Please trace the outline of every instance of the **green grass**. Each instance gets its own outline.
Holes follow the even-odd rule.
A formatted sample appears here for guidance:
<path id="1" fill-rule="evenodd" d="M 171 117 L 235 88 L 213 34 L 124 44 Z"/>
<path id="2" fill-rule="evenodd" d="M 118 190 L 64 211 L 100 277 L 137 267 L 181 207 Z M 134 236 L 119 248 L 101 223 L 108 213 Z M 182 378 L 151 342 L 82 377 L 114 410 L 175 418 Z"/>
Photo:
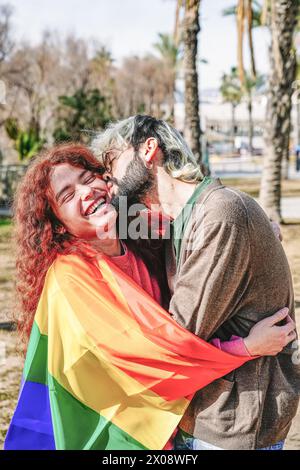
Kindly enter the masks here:
<path id="1" fill-rule="evenodd" d="M 17 395 L 16 391 L 11 391 L 7 392 L 8 391 L 4 392 L 0 392 L 0 400 L 1 402 L 5 400 L 15 399 Z"/>
<path id="2" fill-rule="evenodd" d="M 260 178 L 225 178 L 221 178 L 222 182 L 226 185 L 240 190 L 247 193 L 251 196 L 256 198 L 259 196 L 260 184 Z M 283 180 L 282 183 L 282 197 L 300 197 L 300 180 Z"/>
<path id="3" fill-rule="evenodd" d="M 10 226 L 12 225 L 12 221 L 11 218 L 4 217 L 0 217 L 0 227 L 5 227 Z"/>
<path id="4" fill-rule="evenodd" d="M 10 220 L 8 219 L 0 219 L 0 243 L 10 242 L 12 231 L 12 224 Z"/>
<path id="5" fill-rule="evenodd" d="M 12 275 L 6 274 L 8 275 L 0 275 L 0 284 L 7 283 L 11 281 L 12 279 Z"/>
<path id="6" fill-rule="evenodd" d="M 3 442 L 5 438 L 7 433 L 7 429 L 2 429 L 4 430 L 0 430 L 0 438 L 2 438 Z M 8 423 L 6 424 L 9 424 L 9 420 Z"/>

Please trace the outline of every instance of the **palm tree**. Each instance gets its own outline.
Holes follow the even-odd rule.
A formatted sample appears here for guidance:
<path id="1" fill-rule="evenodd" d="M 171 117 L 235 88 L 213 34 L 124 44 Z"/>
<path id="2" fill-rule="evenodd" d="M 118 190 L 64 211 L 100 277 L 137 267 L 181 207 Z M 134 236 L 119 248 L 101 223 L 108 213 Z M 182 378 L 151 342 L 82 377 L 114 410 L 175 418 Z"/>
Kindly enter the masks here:
<path id="1" fill-rule="evenodd" d="M 169 119 L 171 122 L 171 124 L 174 124 L 174 114 L 176 83 L 176 76 L 177 66 L 179 55 L 179 47 L 175 43 L 173 36 L 168 34 L 159 33 L 159 41 L 153 45 L 161 56 L 162 60 L 164 60 L 168 67 L 170 67 L 171 72 L 172 76 L 172 83 L 173 91 L 172 98 L 170 104 L 170 115 Z"/>
<path id="2" fill-rule="evenodd" d="M 300 66 L 299 59 L 297 56 L 298 61 L 297 63 L 296 80 L 294 84 L 295 93 L 296 97 L 296 133 L 297 145 L 299 145 L 300 143 Z"/>
<path id="3" fill-rule="evenodd" d="M 263 11 L 261 5 L 261 3 L 257 0 L 252 0 L 252 28 L 256 28 L 257 27 L 262 26 L 262 15 Z M 231 7 L 225 8 L 222 12 L 223 16 L 236 16 L 237 12 L 237 5 L 232 5 Z"/>
<path id="4" fill-rule="evenodd" d="M 175 34 L 173 35 L 178 42 L 179 18 L 180 13 L 183 8 L 183 20 L 181 26 L 181 32 L 184 51 L 183 60 L 185 95 L 185 112 L 184 135 L 199 163 L 201 163 L 202 156 L 201 149 L 201 133 L 199 107 L 198 73 L 197 69 L 198 47 L 198 34 L 200 30 L 199 18 L 200 0 L 177 0 Z"/>
<path id="5" fill-rule="evenodd" d="M 253 103 L 253 93 L 263 85 L 265 79 L 263 75 L 258 75 L 254 79 L 250 74 L 246 73 L 245 76 L 244 88 L 243 89 L 246 100 L 248 112 L 248 128 L 249 148 L 249 152 L 252 156 L 253 150 L 253 138 L 254 130 L 252 113 Z"/>
<path id="6" fill-rule="evenodd" d="M 249 26 L 252 22 L 252 29 L 253 29 L 265 26 L 270 20 L 271 4 L 271 0 L 263 0 L 262 4 L 257 0 L 252 0 L 251 5 L 251 14 L 249 10 L 250 6 L 249 2 L 241 2 L 237 0 L 237 4 L 223 10 L 223 16 L 234 16 L 237 18 L 238 30 L 238 45 L 239 69 L 240 78 L 244 81 L 243 86 L 245 89 L 245 93 L 247 96 L 247 79 L 244 74 L 243 55 L 243 46 L 244 22 L 247 22 L 249 39 L 251 62 L 255 64 L 253 43 L 251 31 L 249 30 Z M 288 177 L 289 153 L 285 151 L 283 158 L 283 176 L 286 180 Z M 299 128 L 299 137 L 298 141 L 300 142 L 300 105 L 297 105 L 297 120 Z M 299 30 L 300 22 L 300 18 L 298 13 L 297 18 L 298 32 Z M 295 83 L 296 93 L 299 94 L 297 83 Z M 252 76 L 255 80 L 252 69 Z M 250 122 L 249 124 L 249 132 L 250 130 Z"/>
<path id="7" fill-rule="evenodd" d="M 297 62 L 296 79 L 294 85 L 295 94 L 296 100 L 296 137 L 297 141 L 296 144 L 299 145 L 300 143 L 300 57 L 298 53 L 298 49 L 296 47 L 297 51 Z M 296 31 L 296 35 L 297 37 L 300 33 L 300 11 L 297 20 Z"/>
<path id="8" fill-rule="evenodd" d="M 239 77 L 243 87 L 245 84 L 244 53 L 243 49 L 245 30 L 245 23 L 246 25 L 250 51 L 251 65 L 251 76 L 255 81 L 256 75 L 256 70 L 254 49 L 252 33 L 253 28 L 261 26 L 262 8 L 260 4 L 257 0 L 238 0 L 236 5 L 223 10 L 223 16 L 235 16 L 237 21 L 238 43 L 237 56 L 238 54 L 238 67 Z"/>
<path id="9" fill-rule="evenodd" d="M 293 45 L 293 38 L 299 11 L 299 0 L 273 0 L 270 4 L 270 19 L 271 41 L 269 52 L 271 70 L 269 78 L 267 112 L 267 116 L 265 128 L 265 154 L 260 193 L 261 203 L 270 218 L 278 222 L 282 222 L 281 209 L 281 171 L 283 158 L 288 152 L 291 121 L 291 99 L 296 72 L 296 55 Z"/>
<path id="10" fill-rule="evenodd" d="M 239 79 L 238 73 L 236 67 L 232 67 L 229 74 L 223 74 L 220 89 L 223 99 L 225 103 L 231 103 L 232 115 L 231 131 L 232 149 L 233 154 L 235 150 L 235 146 L 234 144 L 236 132 L 236 127 L 235 114 L 236 108 L 240 103 L 242 99 L 243 93 Z"/>
<path id="11" fill-rule="evenodd" d="M 169 34 L 159 33 L 159 41 L 153 45 L 158 50 L 161 55 L 161 57 L 165 59 L 174 67 L 176 67 L 178 56 L 178 51 L 179 53 L 178 47 L 175 43 L 174 39 L 173 39 L 172 35 Z"/>

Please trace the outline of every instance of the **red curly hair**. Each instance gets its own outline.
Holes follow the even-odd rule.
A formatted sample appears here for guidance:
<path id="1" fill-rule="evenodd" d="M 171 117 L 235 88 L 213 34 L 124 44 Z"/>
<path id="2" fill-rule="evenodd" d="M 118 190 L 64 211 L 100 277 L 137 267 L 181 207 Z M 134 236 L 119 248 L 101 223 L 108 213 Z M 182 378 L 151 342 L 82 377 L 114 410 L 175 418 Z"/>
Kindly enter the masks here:
<path id="1" fill-rule="evenodd" d="M 62 225 L 56 216 L 51 203 L 53 199 L 50 186 L 50 175 L 54 166 L 64 163 L 89 170 L 100 175 L 104 172 L 103 168 L 88 148 L 78 144 L 61 144 L 35 158 L 31 163 L 17 190 L 14 202 L 14 216 L 16 251 L 16 274 L 17 306 L 16 311 L 18 328 L 24 340 L 28 339 L 30 334 L 36 309 L 43 287 L 47 271 L 58 254 L 70 252 L 80 248 L 81 244 L 72 235 L 61 230 Z"/>

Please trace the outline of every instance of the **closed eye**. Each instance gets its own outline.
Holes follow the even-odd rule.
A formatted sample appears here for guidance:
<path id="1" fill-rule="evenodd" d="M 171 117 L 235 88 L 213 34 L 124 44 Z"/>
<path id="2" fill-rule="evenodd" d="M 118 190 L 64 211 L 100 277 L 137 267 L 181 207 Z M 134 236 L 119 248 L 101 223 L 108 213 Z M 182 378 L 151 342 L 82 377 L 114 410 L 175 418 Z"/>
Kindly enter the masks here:
<path id="1" fill-rule="evenodd" d="M 64 197 L 62 201 L 62 203 L 64 203 L 70 201 L 73 197 L 75 193 L 75 191 L 70 192 L 72 193 L 67 193 Z"/>
<path id="2" fill-rule="evenodd" d="M 96 176 L 94 175 L 92 175 L 88 177 L 84 182 L 84 184 L 88 184 L 92 182 L 96 179 Z"/>

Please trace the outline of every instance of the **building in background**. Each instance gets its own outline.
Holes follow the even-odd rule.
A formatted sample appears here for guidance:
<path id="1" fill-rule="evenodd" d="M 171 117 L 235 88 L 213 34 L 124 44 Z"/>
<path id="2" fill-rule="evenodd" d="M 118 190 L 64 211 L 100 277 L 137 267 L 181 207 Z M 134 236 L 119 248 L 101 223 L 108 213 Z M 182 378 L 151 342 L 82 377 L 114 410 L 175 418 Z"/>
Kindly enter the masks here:
<path id="1" fill-rule="evenodd" d="M 210 154 L 232 156 L 232 109 L 230 103 L 224 103 L 223 98 L 218 89 L 206 89 L 201 92 L 200 108 L 201 118 L 201 126 L 209 146 Z M 263 134 L 264 124 L 266 117 L 266 109 L 267 99 L 264 89 L 253 96 L 252 110 L 253 126 L 253 156 L 262 156 L 264 145 Z M 236 107 L 235 114 L 235 136 L 234 138 L 235 156 L 247 156 L 249 143 L 249 117 L 247 103 L 244 101 Z M 175 125 L 181 131 L 183 131 L 184 119 L 184 111 L 183 92 L 177 91 L 175 110 Z M 292 114 L 292 123 L 291 142 L 290 149 L 293 150 L 297 142 L 297 121 L 298 117 L 296 100 L 294 100 Z"/>

